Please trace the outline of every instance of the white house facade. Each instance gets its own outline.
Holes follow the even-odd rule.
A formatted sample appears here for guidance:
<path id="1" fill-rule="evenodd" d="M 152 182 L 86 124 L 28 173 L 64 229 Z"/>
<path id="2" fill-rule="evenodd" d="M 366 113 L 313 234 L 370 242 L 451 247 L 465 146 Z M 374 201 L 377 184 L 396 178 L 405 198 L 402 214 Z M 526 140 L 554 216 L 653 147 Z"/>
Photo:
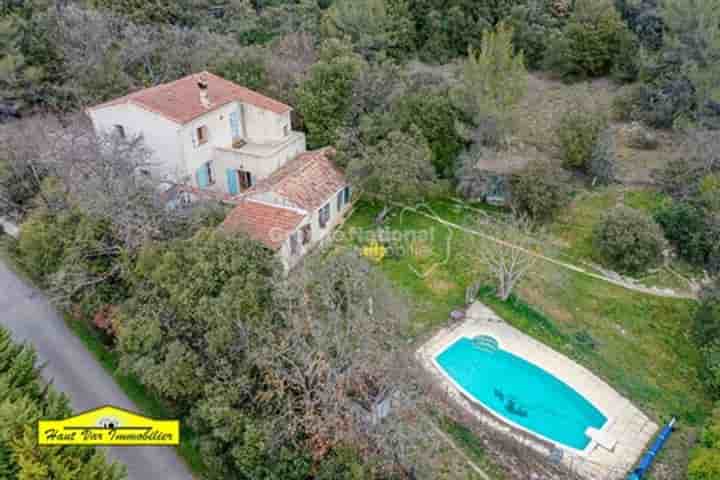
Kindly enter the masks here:
<path id="1" fill-rule="evenodd" d="M 87 110 L 96 131 L 124 136 L 142 136 L 145 144 L 153 153 L 150 173 L 160 179 L 189 184 L 202 189 L 210 189 L 231 195 L 238 195 L 272 173 L 288 161 L 306 150 L 305 135 L 291 129 L 290 113 L 292 109 L 288 106 L 204 71 L 173 82 L 142 90 Z"/>
<path id="2" fill-rule="evenodd" d="M 304 254 L 323 241 L 341 221 L 350 203 L 350 188 L 343 173 L 332 163 L 334 149 L 330 148 L 307 152 L 304 134 L 291 129 L 291 107 L 206 72 L 202 72 L 170 83 L 138 91 L 87 110 L 96 132 L 126 137 L 143 136 L 144 144 L 152 151 L 152 160 L 147 173 L 158 179 L 175 184 L 169 204 L 200 199 L 220 199 L 235 206 L 220 227 L 228 232 L 243 232 L 276 252 L 287 270 L 297 264 Z"/>

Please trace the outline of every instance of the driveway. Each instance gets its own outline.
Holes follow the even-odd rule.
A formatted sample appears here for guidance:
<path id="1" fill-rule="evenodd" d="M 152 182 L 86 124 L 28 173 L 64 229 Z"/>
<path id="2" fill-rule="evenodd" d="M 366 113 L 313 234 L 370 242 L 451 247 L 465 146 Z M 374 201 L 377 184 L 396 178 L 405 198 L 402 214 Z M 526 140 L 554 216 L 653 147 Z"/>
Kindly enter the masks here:
<path id="1" fill-rule="evenodd" d="M 19 277 L 0 259 L 0 324 L 10 329 L 15 339 L 32 343 L 38 354 L 39 361 L 44 363 L 43 376 L 52 382 L 56 388 L 66 393 L 70 398 L 73 409 L 78 412 L 109 404 L 135 411 L 139 411 L 78 339 L 67 327 L 61 317 L 42 294 Z M 167 447 L 108 447 L 109 455 L 127 466 L 129 480 L 191 480 L 192 476 L 173 448 Z"/>

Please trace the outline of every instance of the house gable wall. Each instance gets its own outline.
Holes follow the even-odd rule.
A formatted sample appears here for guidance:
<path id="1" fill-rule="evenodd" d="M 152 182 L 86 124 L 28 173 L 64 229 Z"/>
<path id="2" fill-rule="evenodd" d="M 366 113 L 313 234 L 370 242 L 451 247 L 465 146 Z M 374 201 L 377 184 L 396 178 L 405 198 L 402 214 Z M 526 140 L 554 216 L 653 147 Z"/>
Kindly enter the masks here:
<path id="1" fill-rule="evenodd" d="M 161 115 L 131 104 L 126 103 L 92 110 L 88 112 L 96 132 L 101 133 L 114 133 L 116 124 L 122 126 L 128 138 L 142 135 L 145 145 L 152 153 L 152 164 L 151 173 L 157 178 L 172 180 L 179 180 L 185 173 L 184 155 L 180 140 L 181 126 Z"/>

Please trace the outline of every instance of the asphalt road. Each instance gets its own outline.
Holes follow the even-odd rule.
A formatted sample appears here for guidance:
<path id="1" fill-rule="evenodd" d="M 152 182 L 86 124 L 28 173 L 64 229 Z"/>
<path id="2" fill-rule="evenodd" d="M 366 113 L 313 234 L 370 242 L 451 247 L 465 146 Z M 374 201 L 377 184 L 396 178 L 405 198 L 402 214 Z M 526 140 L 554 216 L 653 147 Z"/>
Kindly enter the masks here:
<path id="1" fill-rule="evenodd" d="M 10 329 L 15 339 L 32 343 L 37 351 L 39 362 L 47 363 L 42 372 L 44 377 L 52 382 L 56 388 L 68 394 L 74 410 L 80 412 L 108 404 L 134 411 L 138 410 L 78 339 L 67 327 L 63 319 L 40 292 L 20 278 L 0 259 L 0 324 Z M 129 480 L 191 480 L 192 476 L 173 448 L 167 447 L 108 447 L 109 456 L 127 466 Z"/>

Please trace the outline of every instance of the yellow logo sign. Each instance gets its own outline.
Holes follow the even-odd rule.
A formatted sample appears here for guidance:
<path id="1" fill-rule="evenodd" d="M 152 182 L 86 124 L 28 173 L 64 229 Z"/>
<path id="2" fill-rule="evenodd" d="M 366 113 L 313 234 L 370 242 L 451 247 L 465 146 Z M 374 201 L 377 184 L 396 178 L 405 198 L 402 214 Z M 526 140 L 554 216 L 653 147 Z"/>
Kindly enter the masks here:
<path id="1" fill-rule="evenodd" d="M 382 245 L 377 242 L 378 241 L 373 241 L 368 245 L 362 248 L 362 255 L 369 259 L 378 263 L 381 262 L 386 255 L 386 248 Z"/>
<path id="2" fill-rule="evenodd" d="M 38 444 L 43 445 L 112 445 L 129 446 L 178 445 L 180 440 L 180 428 L 178 420 L 157 420 L 142 416 L 126 410 L 110 406 L 105 406 L 62 420 L 39 420 L 38 425 Z"/>

